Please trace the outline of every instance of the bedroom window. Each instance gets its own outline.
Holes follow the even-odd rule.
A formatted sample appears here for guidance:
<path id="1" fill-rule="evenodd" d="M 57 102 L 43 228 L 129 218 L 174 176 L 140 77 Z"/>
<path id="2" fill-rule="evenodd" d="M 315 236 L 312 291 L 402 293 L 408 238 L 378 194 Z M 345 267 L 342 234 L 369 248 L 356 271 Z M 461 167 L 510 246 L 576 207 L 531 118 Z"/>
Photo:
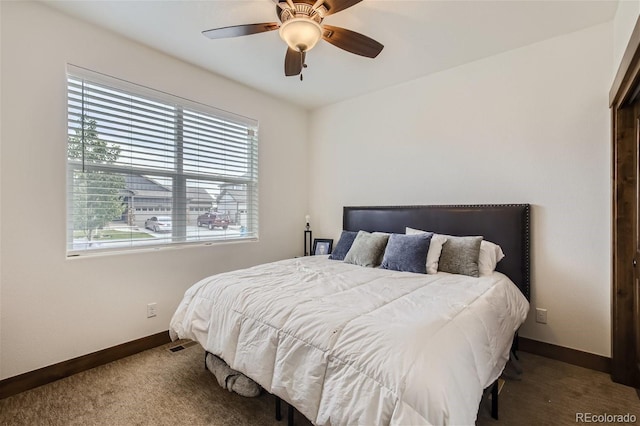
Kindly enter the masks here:
<path id="1" fill-rule="evenodd" d="M 67 192 L 67 256 L 173 245 L 258 238 L 258 123 L 254 120 L 191 101 L 69 65 L 67 76 L 68 99 Z"/>

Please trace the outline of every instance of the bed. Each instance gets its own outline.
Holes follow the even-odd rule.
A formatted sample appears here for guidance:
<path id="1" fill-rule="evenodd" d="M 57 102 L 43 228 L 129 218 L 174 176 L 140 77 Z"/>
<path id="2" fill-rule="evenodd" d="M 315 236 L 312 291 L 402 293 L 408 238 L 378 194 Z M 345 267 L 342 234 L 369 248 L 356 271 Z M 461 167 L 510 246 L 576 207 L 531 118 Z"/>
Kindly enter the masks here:
<path id="1" fill-rule="evenodd" d="M 207 351 L 220 357 L 233 368 L 253 379 L 267 391 L 286 401 L 315 424 L 474 424 L 483 392 L 497 380 L 506 364 L 517 330 L 527 316 L 530 284 L 529 245 L 530 233 L 528 204 L 507 205 L 344 207 L 343 232 L 372 233 L 395 234 L 394 241 L 406 241 L 407 228 L 438 233 L 454 241 L 456 236 L 478 236 L 499 246 L 506 253 L 492 272 L 476 277 L 444 272 L 426 274 L 363 266 L 322 256 L 310 256 L 280 261 L 207 277 L 189 288 L 171 320 L 170 337 L 196 340 Z"/>

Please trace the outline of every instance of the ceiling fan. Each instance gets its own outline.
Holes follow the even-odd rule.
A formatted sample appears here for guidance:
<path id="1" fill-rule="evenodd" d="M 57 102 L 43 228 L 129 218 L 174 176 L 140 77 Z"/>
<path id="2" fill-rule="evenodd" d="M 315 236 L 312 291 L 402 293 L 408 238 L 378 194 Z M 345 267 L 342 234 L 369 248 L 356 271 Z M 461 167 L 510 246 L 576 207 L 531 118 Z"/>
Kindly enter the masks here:
<path id="1" fill-rule="evenodd" d="M 228 38 L 278 30 L 281 37 L 288 45 L 285 57 L 284 68 L 286 76 L 300 75 L 302 81 L 302 69 L 306 67 L 305 60 L 307 52 L 312 49 L 321 38 L 339 48 L 364 57 L 375 58 L 382 50 L 384 46 L 375 40 L 356 32 L 344 28 L 328 25 L 322 23 L 325 17 L 353 6 L 363 0 L 288 0 L 284 1 L 272 0 L 277 4 L 276 11 L 280 23 L 275 22 L 229 26 L 203 31 L 203 35 L 211 39 Z"/>

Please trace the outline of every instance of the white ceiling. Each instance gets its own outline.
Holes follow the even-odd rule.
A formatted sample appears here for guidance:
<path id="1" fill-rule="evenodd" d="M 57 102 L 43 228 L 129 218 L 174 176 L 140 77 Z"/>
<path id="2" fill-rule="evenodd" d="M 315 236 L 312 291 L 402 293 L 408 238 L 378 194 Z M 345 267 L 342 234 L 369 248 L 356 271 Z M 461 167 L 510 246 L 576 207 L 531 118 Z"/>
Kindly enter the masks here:
<path id="1" fill-rule="evenodd" d="M 108 29 L 173 56 L 249 86 L 307 108 L 314 108 L 407 81 L 478 59 L 611 20 L 615 16 L 618 0 L 588 1 L 571 0 L 501 1 L 446 1 L 424 0 L 398 1 L 365 0 L 355 6 L 325 18 L 325 23 L 343 27 L 362 33 L 382 43 L 386 47 L 376 59 L 365 58 L 345 52 L 323 41 L 307 54 L 308 67 L 304 72 L 304 81 L 284 75 L 284 58 L 286 47 L 276 31 L 229 39 L 209 40 L 200 31 L 225 26 L 276 21 L 276 6 L 272 0 L 147 1 L 44 1 L 51 7 Z"/>

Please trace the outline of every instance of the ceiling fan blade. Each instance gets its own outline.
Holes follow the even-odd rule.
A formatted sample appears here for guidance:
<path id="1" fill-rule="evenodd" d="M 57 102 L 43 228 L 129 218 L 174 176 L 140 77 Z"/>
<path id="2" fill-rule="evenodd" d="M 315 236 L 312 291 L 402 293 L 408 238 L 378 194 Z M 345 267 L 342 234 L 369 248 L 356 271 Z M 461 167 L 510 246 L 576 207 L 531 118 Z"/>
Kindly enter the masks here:
<path id="1" fill-rule="evenodd" d="M 333 14 L 353 6 L 363 0 L 325 0 L 324 3 L 328 10 L 326 16 Z"/>
<path id="2" fill-rule="evenodd" d="M 207 30 L 202 32 L 203 35 L 211 39 L 227 38 L 243 36 L 275 30 L 279 28 L 278 24 L 274 22 L 268 23 L 251 24 L 231 26 Z"/>
<path id="3" fill-rule="evenodd" d="M 327 25 L 323 25 L 324 30 L 323 39 L 337 47 L 357 55 L 374 58 L 383 50 L 384 46 L 378 42 L 368 37 L 356 32 L 344 28 Z"/>
<path id="4" fill-rule="evenodd" d="M 294 49 L 288 48 L 285 57 L 285 76 L 294 76 L 300 74 L 302 71 L 306 55 L 306 52 L 300 52 Z"/>

